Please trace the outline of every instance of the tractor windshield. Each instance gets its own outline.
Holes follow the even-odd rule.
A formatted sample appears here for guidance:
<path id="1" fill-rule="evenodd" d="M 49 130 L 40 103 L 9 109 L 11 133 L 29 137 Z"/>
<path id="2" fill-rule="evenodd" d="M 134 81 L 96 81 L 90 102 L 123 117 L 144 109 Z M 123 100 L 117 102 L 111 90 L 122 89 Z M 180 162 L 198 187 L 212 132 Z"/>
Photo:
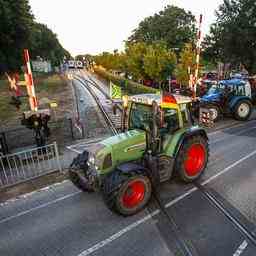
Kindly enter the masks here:
<path id="1" fill-rule="evenodd" d="M 217 84 L 219 85 L 212 85 L 209 90 L 208 89 L 207 95 L 210 95 L 222 92 L 225 90 L 225 85 L 221 84 Z"/>
<path id="2" fill-rule="evenodd" d="M 129 129 L 136 129 L 149 130 L 152 125 L 152 119 L 153 115 L 152 110 L 152 106 L 133 102 L 131 106 L 130 112 L 129 125 Z"/>

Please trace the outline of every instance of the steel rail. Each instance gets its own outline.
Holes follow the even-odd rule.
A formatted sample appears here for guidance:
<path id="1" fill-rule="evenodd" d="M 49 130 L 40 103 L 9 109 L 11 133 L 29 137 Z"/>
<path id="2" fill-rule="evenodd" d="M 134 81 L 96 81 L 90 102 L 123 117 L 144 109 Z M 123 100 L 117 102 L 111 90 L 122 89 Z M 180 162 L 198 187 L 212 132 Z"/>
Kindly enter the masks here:
<path id="1" fill-rule="evenodd" d="M 113 103 L 114 102 L 112 98 L 111 98 L 109 94 L 104 91 L 99 84 L 96 83 L 93 79 L 88 76 L 88 79 L 85 78 L 85 77 L 78 75 L 76 76 L 78 77 L 83 80 L 83 81 L 88 83 L 92 85 L 97 89 L 109 100 Z M 120 111 L 122 111 L 122 107 L 121 104 L 116 103 L 117 107 Z"/>
<path id="2" fill-rule="evenodd" d="M 85 81 L 81 80 L 79 77 L 75 76 L 74 79 L 80 82 L 88 91 L 94 99 L 97 104 L 97 105 L 101 112 L 107 124 L 111 130 L 111 132 L 115 135 L 119 134 L 118 133 L 117 129 L 116 129 L 114 124 L 113 122 L 102 105 L 97 95 L 93 89 L 89 86 L 88 85 Z"/>
<path id="3" fill-rule="evenodd" d="M 231 212 L 217 196 L 208 189 L 204 187 L 204 186 L 197 182 L 193 183 L 197 188 L 210 203 L 227 218 L 232 225 L 235 226 L 238 231 L 246 237 L 256 246 L 256 235 L 254 231 L 249 230 L 245 223 L 236 216 L 233 214 Z"/>

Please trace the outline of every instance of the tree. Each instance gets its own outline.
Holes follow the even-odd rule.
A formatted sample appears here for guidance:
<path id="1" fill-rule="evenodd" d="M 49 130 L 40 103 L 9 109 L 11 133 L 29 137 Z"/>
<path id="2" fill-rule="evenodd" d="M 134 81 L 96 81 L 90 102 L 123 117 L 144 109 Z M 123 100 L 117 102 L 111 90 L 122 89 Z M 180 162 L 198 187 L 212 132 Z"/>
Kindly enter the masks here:
<path id="1" fill-rule="evenodd" d="M 32 34 L 33 20 L 34 19 L 28 0 L 0 0 L 0 58 L 0 63 L 2 63 L 2 66 L 0 66 L 0 72 L 17 69 L 19 68 L 22 61 L 22 57 L 23 49 L 28 47 L 29 45 Z"/>
<path id="2" fill-rule="evenodd" d="M 169 49 L 182 49 L 185 43 L 192 42 L 196 39 L 195 17 L 190 12 L 186 12 L 185 10 L 175 6 L 168 5 L 164 10 L 152 16 L 146 18 L 139 24 L 138 28 L 134 30 L 128 41 L 133 43 L 136 42 L 145 42 L 150 44 L 155 41 L 165 41 Z"/>
<path id="3" fill-rule="evenodd" d="M 223 4 L 221 4 L 216 12 L 217 21 L 211 26 L 210 34 L 206 38 L 204 43 L 205 47 L 204 55 L 209 59 L 213 58 L 217 61 L 228 62 L 236 66 L 243 64 L 250 73 L 255 73 L 256 71 L 256 21 L 256 9 L 255 0 L 224 0 Z"/>
<path id="4" fill-rule="evenodd" d="M 195 51 L 194 53 L 192 45 L 188 43 L 188 44 L 185 45 L 180 54 L 179 63 L 177 66 L 175 71 L 176 77 L 179 83 L 183 85 L 188 85 L 189 79 L 189 75 L 188 71 L 190 68 L 190 71 L 193 75 L 195 71 L 196 64 Z"/>
<path id="5" fill-rule="evenodd" d="M 133 77 L 136 80 L 145 79 L 147 76 L 144 69 L 144 64 L 143 60 L 147 50 L 147 45 L 143 42 L 140 42 L 136 43 L 127 43 L 126 46 L 125 52 L 127 56 L 126 61 L 126 65 L 129 72 Z"/>
<path id="6" fill-rule="evenodd" d="M 40 56 L 44 58 L 52 61 L 52 64 L 57 65 L 62 61 L 64 56 L 70 57 L 70 55 L 61 45 L 58 40 L 56 35 L 45 25 L 36 23 L 29 4 L 28 0 L 0 0 L 0 73 L 12 70 L 19 70 L 23 62 L 23 49 L 28 48 L 32 57 Z"/>
<path id="7" fill-rule="evenodd" d="M 169 75 L 170 76 L 173 72 L 176 64 L 176 56 L 173 52 L 168 50 L 166 44 L 162 42 L 158 42 L 160 43 L 155 43 L 151 45 L 147 46 L 145 56 L 144 54 L 143 60 L 143 64 L 144 70 L 146 74 L 149 78 L 158 82 L 162 82 L 167 80 Z"/>
<path id="8" fill-rule="evenodd" d="M 34 58 L 38 56 L 42 57 L 43 59 L 50 60 L 53 65 L 59 65 L 61 61 L 63 61 L 64 56 L 65 56 L 70 59 L 70 55 L 69 52 L 64 49 L 59 42 L 57 38 L 57 35 L 52 32 L 46 25 L 38 23 L 33 24 L 32 37 L 30 49 L 31 51 L 31 57 Z"/>

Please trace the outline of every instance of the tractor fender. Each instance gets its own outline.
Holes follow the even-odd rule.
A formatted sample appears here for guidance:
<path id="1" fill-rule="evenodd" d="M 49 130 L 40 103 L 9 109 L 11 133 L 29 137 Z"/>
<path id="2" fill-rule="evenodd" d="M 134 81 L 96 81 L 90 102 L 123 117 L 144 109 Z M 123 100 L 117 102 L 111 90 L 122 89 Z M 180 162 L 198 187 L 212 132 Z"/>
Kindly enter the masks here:
<path id="1" fill-rule="evenodd" d="M 148 166 L 144 167 L 143 165 L 138 164 L 134 162 L 130 162 L 122 164 L 118 166 L 117 165 L 117 170 L 118 170 L 125 174 L 131 174 L 135 172 L 137 174 L 141 175 L 145 175 L 149 177 L 152 183 L 152 184 L 155 188 L 159 185 L 160 181 L 159 171 L 157 167 L 157 157 L 155 157 L 149 156 L 146 161 L 147 161 Z"/>
<path id="2" fill-rule="evenodd" d="M 199 127 L 194 127 L 187 130 L 180 136 L 179 140 L 176 145 L 174 153 L 174 160 L 177 157 L 182 145 L 186 139 L 191 137 L 199 135 L 203 137 L 207 140 L 208 140 L 208 137 L 206 132 L 203 128 Z"/>
<path id="3" fill-rule="evenodd" d="M 129 163 L 124 163 L 117 166 L 116 169 L 117 169 L 123 173 L 126 174 L 128 174 L 135 171 L 141 173 L 146 173 L 147 171 L 147 169 L 143 166 L 139 164 L 132 162 L 127 162 Z"/>
<path id="4" fill-rule="evenodd" d="M 229 103 L 229 108 L 232 112 L 233 111 L 238 102 L 242 100 L 247 100 L 251 102 L 251 99 L 249 97 L 245 96 L 234 96 L 236 97 L 232 97 L 231 101 Z"/>

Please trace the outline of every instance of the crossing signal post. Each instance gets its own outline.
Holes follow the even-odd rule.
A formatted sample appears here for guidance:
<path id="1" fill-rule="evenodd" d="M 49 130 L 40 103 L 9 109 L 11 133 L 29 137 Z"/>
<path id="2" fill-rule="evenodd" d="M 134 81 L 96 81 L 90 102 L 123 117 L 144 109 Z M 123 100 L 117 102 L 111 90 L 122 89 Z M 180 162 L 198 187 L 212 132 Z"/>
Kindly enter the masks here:
<path id="1" fill-rule="evenodd" d="M 48 126 L 48 123 L 50 119 L 51 115 L 50 111 L 49 109 L 45 109 L 39 110 L 38 107 L 38 101 L 36 95 L 31 66 L 30 61 L 29 53 L 27 49 L 24 50 L 25 70 L 25 83 L 27 88 L 27 92 L 29 100 L 30 110 L 25 112 L 23 112 L 22 125 L 26 126 L 26 127 L 35 131 L 35 139 L 37 147 L 41 147 L 45 145 L 46 143 L 46 138 L 50 136 L 50 130 Z"/>

